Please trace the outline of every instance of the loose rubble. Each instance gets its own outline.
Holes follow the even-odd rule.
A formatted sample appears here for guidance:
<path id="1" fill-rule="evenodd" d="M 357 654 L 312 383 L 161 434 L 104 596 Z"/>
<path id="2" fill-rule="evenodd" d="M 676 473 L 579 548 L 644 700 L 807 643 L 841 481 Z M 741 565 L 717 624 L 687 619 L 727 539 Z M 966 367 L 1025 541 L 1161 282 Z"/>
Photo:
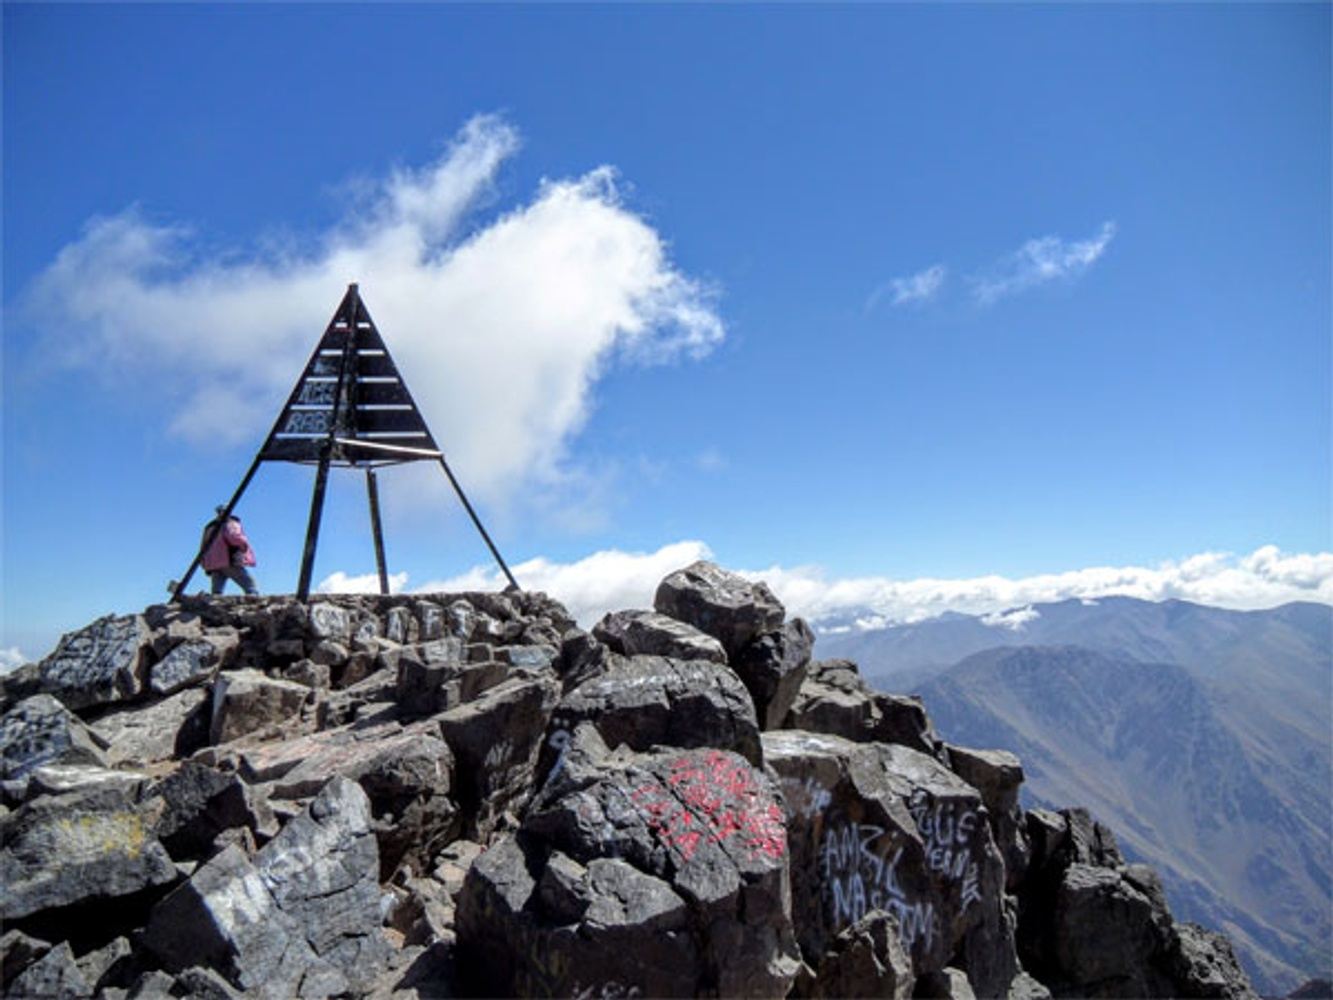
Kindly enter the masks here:
<path id="1" fill-rule="evenodd" d="M 1255 996 L 1223 935 L 1173 920 L 1154 872 L 1122 858 L 1113 835 L 1082 810 L 1023 810 L 1021 762 L 1010 753 L 946 744 L 917 699 L 872 691 L 850 661 L 813 661 L 813 635 L 766 587 L 700 562 L 663 580 L 652 608 L 611 613 L 585 633 L 556 601 L 531 593 L 285 598 L 195 597 L 96 622 L 63 638 L 50 657 L 5 676 L 0 713 L 0 956 L 4 997 L 328 997 L 567 996 L 604 999 L 660 996 L 845 997 Z"/>

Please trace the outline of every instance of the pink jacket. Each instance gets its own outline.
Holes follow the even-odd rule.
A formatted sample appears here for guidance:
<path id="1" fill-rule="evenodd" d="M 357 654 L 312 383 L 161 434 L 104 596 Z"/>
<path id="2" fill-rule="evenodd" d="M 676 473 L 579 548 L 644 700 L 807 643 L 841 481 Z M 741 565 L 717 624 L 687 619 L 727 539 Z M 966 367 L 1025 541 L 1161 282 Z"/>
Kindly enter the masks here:
<path id="1" fill-rule="evenodd" d="M 238 519 L 230 517 L 223 529 L 204 553 L 202 565 L 205 572 L 211 572 L 226 568 L 232 564 L 231 549 L 239 549 L 241 553 L 241 564 L 248 567 L 256 565 L 257 561 L 254 553 Z M 206 541 L 216 522 L 210 522 L 204 529 L 204 541 Z"/>

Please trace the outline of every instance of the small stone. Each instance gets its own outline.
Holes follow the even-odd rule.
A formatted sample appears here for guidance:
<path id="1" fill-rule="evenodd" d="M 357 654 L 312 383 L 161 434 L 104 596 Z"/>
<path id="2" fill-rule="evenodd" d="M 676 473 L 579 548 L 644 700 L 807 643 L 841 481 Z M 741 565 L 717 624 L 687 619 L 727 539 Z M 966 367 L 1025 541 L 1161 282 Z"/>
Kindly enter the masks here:
<path id="1" fill-rule="evenodd" d="M 150 764 L 176 757 L 187 756 L 209 742 L 210 696 L 208 691 L 198 688 L 188 688 L 150 705 L 116 708 L 101 716 L 91 727 L 96 737 L 105 744 L 108 763 L 113 766 Z"/>
<path id="2" fill-rule="evenodd" d="M 61 942 L 25 969 L 9 986 L 8 995 L 18 997 L 90 997 L 93 990 L 75 961 L 69 942 Z"/>
<path id="3" fill-rule="evenodd" d="M 350 617 L 345 609 L 330 603 L 321 602 L 311 604 L 309 610 L 310 634 L 320 640 L 329 639 L 340 641 L 350 638 L 352 633 Z"/>

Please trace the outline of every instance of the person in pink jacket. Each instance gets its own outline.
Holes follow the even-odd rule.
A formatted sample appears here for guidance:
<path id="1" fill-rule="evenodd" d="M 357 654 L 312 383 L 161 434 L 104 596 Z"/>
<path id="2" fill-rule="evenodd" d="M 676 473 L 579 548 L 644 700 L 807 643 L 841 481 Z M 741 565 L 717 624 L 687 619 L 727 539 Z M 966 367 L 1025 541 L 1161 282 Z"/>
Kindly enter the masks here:
<path id="1" fill-rule="evenodd" d="M 217 506 L 215 517 L 204 527 L 201 544 L 207 546 L 202 559 L 202 568 L 210 575 L 213 595 L 222 594 L 228 579 L 234 580 L 247 595 L 258 595 L 258 589 L 248 568 L 256 565 L 257 559 L 239 519 L 233 514 L 228 519 L 209 545 L 209 539 L 226 510 L 225 506 Z"/>

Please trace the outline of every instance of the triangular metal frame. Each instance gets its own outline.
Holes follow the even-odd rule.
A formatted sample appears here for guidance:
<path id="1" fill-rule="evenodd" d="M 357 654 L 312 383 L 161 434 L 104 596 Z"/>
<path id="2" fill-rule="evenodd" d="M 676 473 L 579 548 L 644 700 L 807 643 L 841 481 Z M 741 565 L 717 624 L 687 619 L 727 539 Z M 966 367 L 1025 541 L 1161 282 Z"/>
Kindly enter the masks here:
<path id="1" fill-rule="evenodd" d="M 308 600 L 329 469 L 333 467 L 364 468 L 381 594 L 389 593 L 380 518 L 376 469 L 416 461 L 437 461 L 512 588 L 519 587 L 448 465 L 361 298 L 357 284 L 352 283 L 346 293 L 251 466 L 171 596 L 179 601 L 199 563 L 263 462 L 276 461 L 315 465 L 317 469 L 297 591 L 298 600 Z"/>

